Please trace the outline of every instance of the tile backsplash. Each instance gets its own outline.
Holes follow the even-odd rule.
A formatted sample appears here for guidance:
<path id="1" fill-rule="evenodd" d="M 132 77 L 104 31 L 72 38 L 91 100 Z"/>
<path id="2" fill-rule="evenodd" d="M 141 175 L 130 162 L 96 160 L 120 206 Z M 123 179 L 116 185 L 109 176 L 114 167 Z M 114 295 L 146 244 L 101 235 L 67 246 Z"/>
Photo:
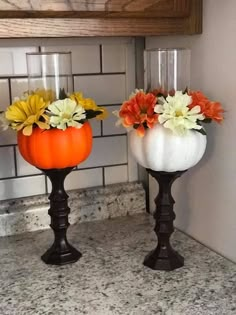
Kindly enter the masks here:
<path id="1" fill-rule="evenodd" d="M 26 52 L 49 51 L 72 51 L 72 66 L 75 91 L 82 91 L 86 97 L 93 97 L 97 104 L 105 106 L 110 114 L 109 118 L 103 122 L 94 120 L 91 123 L 93 131 L 93 150 L 88 159 L 77 167 L 66 179 L 65 184 L 67 190 L 112 184 L 120 182 L 136 181 L 138 176 L 137 165 L 130 154 L 128 147 L 128 137 L 124 129 L 115 126 L 116 118 L 112 115 L 112 111 L 117 110 L 122 102 L 126 99 L 135 87 L 135 55 L 134 42 L 132 38 L 92 38 L 88 39 L 54 39 L 50 41 L 46 39 L 0 41 L 0 109 L 4 110 L 12 101 L 14 97 L 19 96 L 28 89 L 26 59 Z M 15 131 L 10 130 L 1 133 L 0 142 L 0 200 L 10 199 L 49 193 L 51 189 L 51 183 L 41 171 L 27 163 L 21 156 L 18 150 Z"/>

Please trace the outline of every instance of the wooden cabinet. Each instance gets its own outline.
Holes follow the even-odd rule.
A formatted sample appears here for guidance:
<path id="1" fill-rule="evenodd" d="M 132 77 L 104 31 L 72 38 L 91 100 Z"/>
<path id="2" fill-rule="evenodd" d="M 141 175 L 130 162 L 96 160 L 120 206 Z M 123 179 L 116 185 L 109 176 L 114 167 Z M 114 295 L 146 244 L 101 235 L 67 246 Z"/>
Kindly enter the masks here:
<path id="1" fill-rule="evenodd" d="M 136 36 L 159 35 L 182 34 L 194 34 L 201 33 L 202 29 L 202 0 L 29 0 L 0 0 L 0 38 L 39 37 L 64 37 L 87 36 Z"/>

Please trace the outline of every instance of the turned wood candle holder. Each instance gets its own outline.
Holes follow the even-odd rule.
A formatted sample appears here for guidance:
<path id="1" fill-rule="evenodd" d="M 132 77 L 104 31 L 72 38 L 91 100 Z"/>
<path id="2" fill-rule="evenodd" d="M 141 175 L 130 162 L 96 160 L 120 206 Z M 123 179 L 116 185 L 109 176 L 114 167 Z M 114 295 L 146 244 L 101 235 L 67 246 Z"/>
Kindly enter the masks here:
<path id="1" fill-rule="evenodd" d="M 70 212 L 70 208 L 68 206 L 68 196 L 65 191 L 64 186 L 64 181 L 67 175 L 71 172 L 74 167 L 69 167 L 62 169 L 41 169 L 49 178 L 52 184 L 52 191 L 49 197 L 50 203 L 50 207 L 48 213 L 51 217 L 51 223 L 50 225 L 54 232 L 55 237 L 54 242 L 50 248 L 43 254 L 41 258 L 46 264 L 57 265 L 62 265 L 77 262 L 82 255 L 82 254 L 72 246 L 68 242 L 66 233 L 69 226 L 68 216 Z"/>
<path id="2" fill-rule="evenodd" d="M 144 261 L 144 265 L 152 269 L 157 270 L 173 270 L 182 267 L 184 264 L 184 258 L 176 251 L 172 247 L 170 243 L 170 237 L 174 230 L 173 222 L 176 216 L 173 210 L 173 206 L 175 202 L 171 194 L 171 187 L 174 181 L 179 177 L 186 171 L 166 172 L 158 171 L 154 171 L 150 169 L 147 169 L 148 173 L 155 178 L 159 185 L 159 193 L 155 199 L 156 209 L 154 215 L 156 222 L 154 230 L 156 234 L 158 239 L 158 243 L 156 248 L 147 255 Z"/>

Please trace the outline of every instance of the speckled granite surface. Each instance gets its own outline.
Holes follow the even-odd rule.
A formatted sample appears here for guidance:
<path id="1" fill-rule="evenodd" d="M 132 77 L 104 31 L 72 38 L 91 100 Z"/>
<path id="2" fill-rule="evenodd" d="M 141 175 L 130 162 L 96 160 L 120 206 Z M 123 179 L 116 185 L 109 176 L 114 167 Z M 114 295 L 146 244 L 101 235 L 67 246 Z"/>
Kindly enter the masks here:
<path id="1" fill-rule="evenodd" d="M 236 265 L 216 254 L 205 247 L 179 232 L 174 232 L 172 244 L 185 258 L 185 266 L 172 272 L 154 271 L 143 266 L 142 261 L 147 252 L 155 246 L 156 242 L 155 234 L 152 230 L 153 221 L 148 215 L 141 214 L 130 217 L 124 217 L 101 221 L 76 224 L 69 228 L 69 240 L 84 254 L 78 263 L 61 267 L 48 266 L 41 262 L 39 256 L 51 244 L 52 236 L 50 231 L 34 232 L 16 236 L 0 238 L 0 315 L 78 315 L 82 314 L 99 315 L 236 315 Z"/>
<path id="2" fill-rule="evenodd" d="M 68 202 L 71 212 L 69 217 L 71 223 L 99 220 L 120 216 L 130 215 L 146 211 L 145 192 L 142 184 L 135 182 L 130 183 L 125 183 L 110 185 L 103 187 L 99 187 L 76 190 L 67 192 L 69 196 Z M 50 217 L 48 216 L 49 202 L 47 194 L 25 198 L 21 198 L 14 200 L 0 201 L 0 236 L 19 234 L 24 232 L 40 230 L 49 228 L 50 221 Z"/>

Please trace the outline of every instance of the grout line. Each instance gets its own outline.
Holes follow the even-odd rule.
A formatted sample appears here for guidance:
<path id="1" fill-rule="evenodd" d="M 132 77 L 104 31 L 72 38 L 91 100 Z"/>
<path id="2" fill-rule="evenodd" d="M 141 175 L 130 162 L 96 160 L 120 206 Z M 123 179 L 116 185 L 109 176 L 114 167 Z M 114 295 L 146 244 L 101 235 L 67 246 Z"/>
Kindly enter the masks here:
<path id="1" fill-rule="evenodd" d="M 127 132 L 123 132 L 125 133 L 115 134 L 111 134 L 103 135 L 93 136 L 94 139 L 98 138 L 102 138 L 113 137 L 122 136 L 122 137 L 127 135 Z M 14 143 L 12 144 L 0 145 L 0 148 L 11 147 L 13 147 L 17 145 L 18 144 L 14 144 Z M 101 135 L 102 133 L 102 125 L 101 127 Z M 102 124 L 102 121 L 101 122 Z"/>
<path id="2" fill-rule="evenodd" d="M 50 193 L 48 191 L 48 186 L 47 177 L 45 174 L 45 186 L 46 194 Z"/>
<path id="3" fill-rule="evenodd" d="M 17 160 L 16 153 L 16 146 L 13 146 L 13 150 L 14 160 L 15 176 L 16 177 L 18 177 Z"/>
<path id="4" fill-rule="evenodd" d="M 95 136 L 93 137 L 94 139 L 101 138 L 116 137 L 123 136 L 121 137 L 126 136 L 127 136 L 127 135 L 126 131 L 125 133 L 117 134 L 112 134 L 99 136 Z"/>
<path id="5" fill-rule="evenodd" d="M 98 75 L 102 76 L 111 75 L 124 75 L 127 73 L 125 72 L 95 72 L 93 73 L 76 73 L 72 74 L 73 77 L 84 76 L 93 76 Z M 27 74 L 23 75 L 19 75 L 7 76 L 0 76 L 0 79 L 4 80 L 5 79 L 28 79 Z M 52 76 L 53 78 L 53 75 Z M 62 76 L 63 78 L 63 75 Z"/>
<path id="6" fill-rule="evenodd" d="M 12 147 L 17 145 L 13 143 L 14 144 L 1 145 L 0 144 L 0 148 L 8 147 Z"/>
<path id="7" fill-rule="evenodd" d="M 102 45 L 99 45 L 100 60 L 100 72 L 103 73 L 103 60 L 102 49 Z"/>
<path id="8" fill-rule="evenodd" d="M 101 137 L 105 136 L 104 135 L 103 131 L 103 127 L 104 125 L 102 119 L 101 121 Z"/>
<path id="9" fill-rule="evenodd" d="M 31 177 L 42 176 L 42 173 L 38 173 L 40 174 L 36 174 L 24 175 L 14 176 L 10 177 L 0 178 L 0 180 L 8 180 L 12 179 L 25 178 Z"/>
<path id="10" fill-rule="evenodd" d="M 103 127 L 102 120 L 100 120 L 100 135 L 101 137 L 103 133 L 103 129 L 102 131 Z M 94 135 L 93 139 L 95 137 Z"/>
<path id="11" fill-rule="evenodd" d="M 113 167 L 117 166 L 128 165 L 128 163 L 122 163 L 118 164 L 114 164 L 102 165 L 91 167 L 84 167 L 76 169 L 76 168 L 72 170 L 75 171 L 80 171 L 94 169 L 99 169 L 103 167 Z M 40 176 L 44 175 L 43 173 L 40 173 L 36 174 L 23 175 L 7 177 L 0 178 L 0 180 L 8 180 L 13 179 L 24 178 Z"/>
<path id="12" fill-rule="evenodd" d="M 127 73 L 122 71 L 120 72 L 104 72 L 100 73 L 102 72 L 88 73 L 75 73 L 72 75 L 76 77 L 79 76 L 93 76 L 98 75 L 102 76 L 113 75 L 124 75 Z"/>
<path id="13" fill-rule="evenodd" d="M 27 79 L 27 75 L 16 75 L 14 76 L 4 76 L 0 77 L 0 79 L 11 79 L 9 80 L 14 79 Z"/>
<path id="14" fill-rule="evenodd" d="M 75 170 L 77 171 L 86 170 L 99 168 L 104 167 L 108 167 L 123 166 L 128 165 L 128 163 L 117 163 L 119 164 L 115 164 L 101 165 L 92 167 L 82 168 L 84 167 L 77 169 L 79 170 Z"/>
<path id="15" fill-rule="evenodd" d="M 102 167 L 102 181 L 104 188 L 105 186 L 105 169 L 106 168 Z"/>
<path id="16" fill-rule="evenodd" d="M 122 101 L 118 104 L 119 103 L 109 104 L 97 104 L 98 106 L 107 107 L 116 107 L 114 106 L 120 107 L 122 103 Z M 109 116 L 110 118 L 110 114 L 109 112 Z"/>
<path id="17" fill-rule="evenodd" d="M 114 106 L 121 106 L 122 100 L 118 105 L 117 103 L 111 104 L 96 104 L 99 106 L 108 107 L 111 106 L 109 107 Z"/>
<path id="18" fill-rule="evenodd" d="M 8 78 L 8 86 L 9 96 L 10 104 L 12 104 L 12 95 L 11 82 L 10 78 Z"/>

